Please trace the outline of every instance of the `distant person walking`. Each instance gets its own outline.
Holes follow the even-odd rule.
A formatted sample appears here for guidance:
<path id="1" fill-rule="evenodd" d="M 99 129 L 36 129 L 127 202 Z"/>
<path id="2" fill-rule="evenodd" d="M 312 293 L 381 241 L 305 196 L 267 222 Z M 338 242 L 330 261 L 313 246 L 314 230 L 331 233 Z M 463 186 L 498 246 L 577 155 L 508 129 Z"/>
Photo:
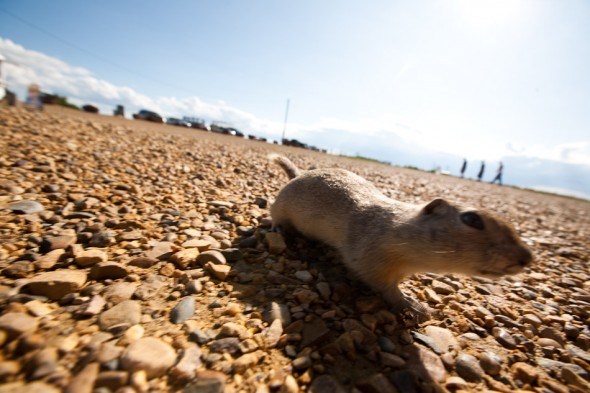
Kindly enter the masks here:
<path id="1" fill-rule="evenodd" d="M 497 171 L 497 173 L 495 177 L 490 183 L 494 184 L 497 180 L 498 181 L 499 185 L 502 185 L 503 164 L 501 161 L 500 161 Z"/>
<path id="2" fill-rule="evenodd" d="M 461 178 L 464 178 L 464 174 L 466 170 L 467 164 L 467 160 L 465 159 L 464 158 L 463 162 L 460 173 L 461 173 Z"/>
<path id="3" fill-rule="evenodd" d="M 485 170 L 485 163 L 486 162 L 482 161 L 480 169 L 477 177 L 479 182 L 482 178 Z"/>
<path id="4" fill-rule="evenodd" d="M 28 86 L 27 97 L 26 96 L 25 106 L 32 109 L 43 110 L 43 105 L 40 98 L 40 89 L 38 85 L 33 83 Z"/>

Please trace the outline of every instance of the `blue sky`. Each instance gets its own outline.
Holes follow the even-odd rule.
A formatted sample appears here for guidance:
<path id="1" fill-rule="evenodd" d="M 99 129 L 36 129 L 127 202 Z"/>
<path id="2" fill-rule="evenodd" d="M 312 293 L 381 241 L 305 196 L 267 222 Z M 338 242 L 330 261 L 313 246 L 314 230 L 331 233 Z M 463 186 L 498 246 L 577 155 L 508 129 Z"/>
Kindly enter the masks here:
<path id="1" fill-rule="evenodd" d="M 277 139 L 282 131 L 286 99 L 291 99 L 287 135 L 340 153 L 366 155 L 401 165 L 413 165 L 428 169 L 438 165 L 456 174 L 464 157 L 469 158 L 468 175 L 474 178 L 481 160 L 488 162 L 486 178 L 492 179 L 498 159 L 505 160 L 505 182 L 590 196 L 590 23 L 590 3 L 586 1 L 511 0 L 481 1 L 240 1 L 104 1 L 96 2 L 0 1 L 0 53 L 19 65 L 5 64 L 4 74 L 10 86 L 22 94 L 26 83 L 36 81 L 46 90 L 67 95 L 76 103 L 95 103 L 107 114 L 117 104 L 124 104 L 129 115 L 143 106 L 169 116 L 189 115 L 230 122 L 242 130 Z"/>

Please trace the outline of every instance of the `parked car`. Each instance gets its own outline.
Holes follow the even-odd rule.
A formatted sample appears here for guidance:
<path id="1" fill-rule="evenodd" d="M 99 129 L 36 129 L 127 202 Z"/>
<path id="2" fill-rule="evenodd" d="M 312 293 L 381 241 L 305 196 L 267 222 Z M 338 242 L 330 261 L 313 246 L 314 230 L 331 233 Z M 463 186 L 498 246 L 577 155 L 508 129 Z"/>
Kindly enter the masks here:
<path id="1" fill-rule="evenodd" d="M 152 111 L 146 110 L 140 110 L 137 114 L 133 114 L 133 118 L 137 120 L 143 120 L 155 122 L 159 123 L 163 123 L 164 121 L 162 117 L 158 114 Z"/>
<path id="2" fill-rule="evenodd" d="M 167 124 L 172 125 L 186 127 L 190 127 L 191 125 L 191 124 L 183 120 L 176 118 L 167 118 L 166 121 Z"/>
<path id="3" fill-rule="evenodd" d="M 244 134 L 235 128 L 234 128 L 223 123 L 216 122 L 212 122 L 210 128 L 212 132 L 213 132 L 236 136 L 243 138 Z"/>
<path id="4" fill-rule="evenodd" d="M 201 119 L 193 117 L 188 117 L 186 116 L 182 118 L 185 122 L 189 123 L 189 127 L 206 131 L 209 131 L 209 129 L 205 123 L 205 121 Z"/>

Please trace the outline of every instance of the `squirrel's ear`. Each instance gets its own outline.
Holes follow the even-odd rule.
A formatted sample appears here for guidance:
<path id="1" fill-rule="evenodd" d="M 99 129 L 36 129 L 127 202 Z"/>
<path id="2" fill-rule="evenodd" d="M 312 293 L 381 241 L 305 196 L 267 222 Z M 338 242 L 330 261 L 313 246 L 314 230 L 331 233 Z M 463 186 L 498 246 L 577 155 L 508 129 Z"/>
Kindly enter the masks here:
<path id="1" fill-rule="evenodd" d="M 450 207 L 449 203 L 445 200 L 441 198 L 436 198 L 427 204 L 422 210 L 422 214 L 428 215 L 440 213 L 444 212 L 448 207 Z"/>

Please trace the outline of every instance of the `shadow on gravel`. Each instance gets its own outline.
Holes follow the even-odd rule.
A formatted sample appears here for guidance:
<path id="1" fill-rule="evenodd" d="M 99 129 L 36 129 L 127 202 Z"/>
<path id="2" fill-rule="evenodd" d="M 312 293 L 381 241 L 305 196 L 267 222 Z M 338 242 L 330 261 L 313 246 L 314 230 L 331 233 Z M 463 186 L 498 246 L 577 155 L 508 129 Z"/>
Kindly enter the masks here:
<path id="1" fill-rule="evenodd" d="M 287 356 L 291 358 L 294 371 L 300 379 L 310 381 L 310 392 L 344 392 L 356 388 L 363 392 L 421 392 L 435 389 L 436 381 L 443 382 L 446 378 L 446 372 L 438 356 L 428 349 L 413 342 L 412 328 L 416 326 L 414 319 L 409 316 L 394 315 L 380 296 L 349 274 L 341 262 L 337 251 L 322 244 L 308 240 L 295 233 L 288 233 L 284 236 L 288 248 L 283 253 L 266 259 L 264 278 L 257 281 L 256 286 L 261 289 L 256 296 L 243 296 L 240 300 L 263 313 L 264 320 L 270 324 L 276 317 L 283 320 L 285 340 L 279 341 L 277 347 Z M 245 260 L 234 265 L 237 281 L 248 287 L 248 279 L 257 273 L 257 267 L 261 261 L 250 263 L 266 254 L 262 249 L 241 248 Z M 266 230 L 258 229 L 256 235 L 259 245 L 264 239 Z"/>

